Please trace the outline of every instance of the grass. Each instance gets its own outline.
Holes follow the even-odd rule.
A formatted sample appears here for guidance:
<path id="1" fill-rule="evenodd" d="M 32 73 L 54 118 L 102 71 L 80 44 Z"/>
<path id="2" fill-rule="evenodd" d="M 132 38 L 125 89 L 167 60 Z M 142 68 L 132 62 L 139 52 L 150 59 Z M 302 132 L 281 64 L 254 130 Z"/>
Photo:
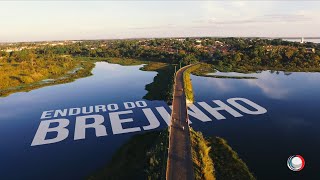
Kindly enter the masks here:
<path id="1" fill-rule="evenodd" d="M 105 179 L 116 180 L 139 179 L 143 179 L 158 180 L 165 179 L 166 166 L 167 160 L 168 136 L 168 128 L 167 130 L 150 132 L 143 134 L 136 135 L 133 137 L 118 150 L 114 155 L 111 161 L 104 167 L 99 170 L 91 175 L 86 179 L 90 180 L 100 180 Z"/>
<path id="2" fill-rule="evenodd" d="M 198 132 L 194 131 L 191 127 L 190 131 L 192 158 L 194 171 L 195 179 L 198 180 L 215 180 L 215 172 L 213 162 L 210 156 L 209 155 L 211 148 L 208 141 L 206 141 L 201 132 Z"/>
<path id="3" fill-rule="evenodd" d="M 59 76 L 76 67 L 78 63 L 73 60 L 62 61 L 52 61 L 48 62 L 39 60 L 33 65 L 27 62 L 15 63 L 1 63 L 0 82 L 0 88 L 1 90 L 10 88 L 11 87 L 29 84 L 45 79 Z"/>
<path id="4" fill-rule="evenodd" d="M 204 76 L 208 74 L 209 73 L 211 73 L 216 72 L 216 71 L 213 65 L 212 64 L 202 63 L 201 63 L 199 67 L 200 68 L 198 68 L 193 71 L 192 72 L 193 75 L 200 76 Z"/>
<path id="5" fill-rule="evenodd" d="M 166 68 L 171 65 L 168 65 L 170 64 L 159 62 L 149 62 L 149 63 L 145 65 L 141 68 L 140 69 L 140 70 L 147 71 L 158 71 Z"/>
<path id="6" fill-rule="evenodd" d="M 124 58 L 105 58 L 102 60 L 110 63 L 117 64 L 125 66 L 129 66 L 138 65 L 150 63 L 146 61 L 136 60 L 138 59 Z"/>
<path id="7" fill-rule="evenodd" d="M 196 70 L 200 67 L 202 66 L 199 64 L 196 65 L 192 66 L 186 70 L 185 71 L 183 75 L 184 87 L 186 97 L 187 101 L 187 103 L 193 103 L 194 101 L 194 96 L 193 91 L 192 84 L 190 76 L 190 73 Z"/>

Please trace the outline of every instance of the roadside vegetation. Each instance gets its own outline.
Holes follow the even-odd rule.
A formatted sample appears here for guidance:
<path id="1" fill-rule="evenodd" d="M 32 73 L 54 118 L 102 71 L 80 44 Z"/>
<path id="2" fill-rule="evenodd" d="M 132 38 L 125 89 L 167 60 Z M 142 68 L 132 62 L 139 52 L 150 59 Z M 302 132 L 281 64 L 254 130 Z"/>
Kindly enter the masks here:
<path id="1" fill-rule="evenodd" d="M 215 174 L 214 165 L 212 160 L 209 154 L 210 153 L 211 149 L 209 142 L 204 138 L 201 132 L 198 132 L 194 131 L 191 127 L 190 131 L 191 147 L 192 158 L 194 171 L 195 179 L 198 180 L 215 180 Z"/>
<path id="2" fill-rule="evenodd" d="M 192 84 L 190 76 L 190 72 L 191 73 L 197 69 L 202 65 L 198 64 L 190 67 L 186 70 L 185 71 L 183 75 L 184 90 L 185 92 L 187 103 L 193 103 L 194 101 L 194 96 L 193 91 Z"/>
<path id="3" fill-rule="evenodd" d="M 240 158 L 236 152 L 228 145 L 227 141 L 219 137 L 204 137 L 201 132 L 194 131 L 191 127 L 190 129 L 190 133 L 192 153 L 192 157 L 194 169 L 195 179 L 200 180 L 210 180 L 214 179 L 221 180 L 230 180 L 228 179 L 237 180 L 254 180 L 255 178 L 247 166 Z"/>
<path id="4" fill-rule="evenodd" d="M 107 165 L 86 178 L 86 179 L 91 180 L 103 180 L 107 179 L 114 180 L 142 179 L 155 180 L 160 180 L 165 179 L 166 167 L 167 160 L 168 136 L 168 128 L 162 131 L 158 131 L 150 132 L 133 136 L 128 142 L 121 146 L 119 150 L 115 153 L 111 161 Z"/>

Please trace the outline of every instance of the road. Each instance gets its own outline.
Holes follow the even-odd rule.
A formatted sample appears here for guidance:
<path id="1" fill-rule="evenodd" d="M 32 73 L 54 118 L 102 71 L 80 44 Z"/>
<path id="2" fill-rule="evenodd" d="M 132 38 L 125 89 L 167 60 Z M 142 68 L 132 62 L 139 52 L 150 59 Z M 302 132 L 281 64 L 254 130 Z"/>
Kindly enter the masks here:
<path id="1" fill-rule="evenodd" d="M 188 120 L 187 111 L 186 99 L 184 91 L 183 80 L 183 72 L 192 65 L 184 67 L 177 71 L 175 79 L 174 92 L 172 107 L 171 121 L 169 139 L 168 159 L 167 163 L 166 180 L 194 180 L 194 175 L 192 161 L 190 136 Z"/>

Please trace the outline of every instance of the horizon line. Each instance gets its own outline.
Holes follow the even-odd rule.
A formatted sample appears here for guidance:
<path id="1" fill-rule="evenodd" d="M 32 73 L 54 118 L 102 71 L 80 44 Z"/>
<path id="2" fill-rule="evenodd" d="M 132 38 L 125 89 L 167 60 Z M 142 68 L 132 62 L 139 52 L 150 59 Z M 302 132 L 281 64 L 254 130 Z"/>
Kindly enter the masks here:
<path id="1" fill-rule="evenodd" d="M 302 36 L 287 36 L 289 37 L 283 36 L 166 36 L 162 37 L 142 37 L 122 38 L 107 38 L 85 39 L 87 38 L 81 39 L 67 39 L 47 40 L 36 40 L 34 41 L 30 40 L 26 41 L 0 41 L 0 44 L 17 43 L 31 43 L 48 42 L 52 42 L 71 41 L 94 41 L 113 40 L 126 40 L 145 39 L 159 39 L 178 38 L 252 38 L 271 39 L 302 39 L 300 38 L 309 39 L 320 39 L 320 35 L 319 37 L 315 36 L 306 37 Z"/>

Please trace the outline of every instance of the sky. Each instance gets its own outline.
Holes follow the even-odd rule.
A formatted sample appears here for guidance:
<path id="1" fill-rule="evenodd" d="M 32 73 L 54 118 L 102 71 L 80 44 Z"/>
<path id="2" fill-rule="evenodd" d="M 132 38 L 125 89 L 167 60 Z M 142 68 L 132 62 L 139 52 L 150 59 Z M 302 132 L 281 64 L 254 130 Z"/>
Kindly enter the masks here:
<path id="1" fill-rule="evenodd" d="M 234 37 L 243 36 L 250 37 L 254 36 L 261 37 L 320 37 L 320 1 L 234 1 L 152 1 L 63 1 L 0 1 L 0 42 L 38 41 L 53 40 L 98 39 L 138 38 L 161 37 L 204 36 Z"/>

